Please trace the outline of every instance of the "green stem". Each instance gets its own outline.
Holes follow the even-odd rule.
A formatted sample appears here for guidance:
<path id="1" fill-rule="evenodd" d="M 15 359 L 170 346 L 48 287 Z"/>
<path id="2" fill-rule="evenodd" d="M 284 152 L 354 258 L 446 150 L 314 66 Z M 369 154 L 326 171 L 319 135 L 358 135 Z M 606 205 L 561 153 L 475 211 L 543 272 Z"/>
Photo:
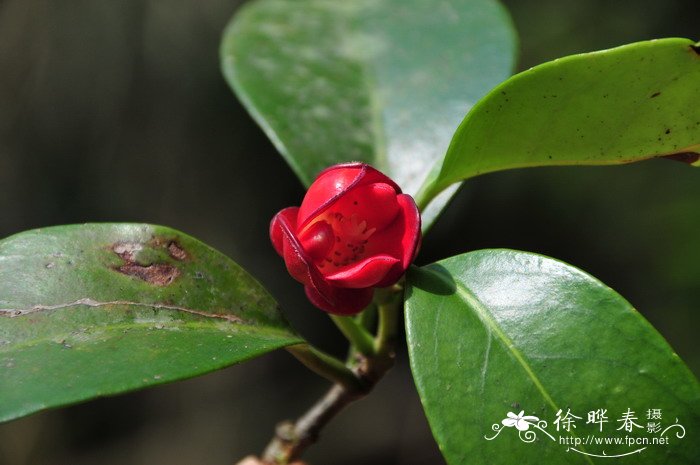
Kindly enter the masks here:
<path id="1" fill-rule="evenodd" d="M 373 331 L 376 324 L 376 318 L 377 308 L 376 304 L 372 303 L 363 311 L 356 317 L 356 319 L 360 325 L 366 329 L 371 333 L 375 332 Z"/>
<path id="2" fill-rule="evenodd" d="M 354 317 L 341 316 L 337 315 L 330 315 L 332 320 L 353 346 L 361 353 L 366 356 L 372 356 L 374 353 L 374 345 L 372 337 L 365 327 L 360 324 Z"/>
<path id="3" fill-rule="evenodd" d="M 393 349 L 396 336 L 398 332 L 398 319 L 401 300 L 399 297 L 403 294 L 392 295 L 390 299 L 378 304 L 379 321 L 377 335 L 375 339 L 375 352 L 381 356 L 386 354 Z"/>
<path id="4" fill-rule="evenodd" d="M 376 325 L 377 305 L 373 302 L 359 314 L 354 317 L 355 321 L 363 328 L 371 334 L 374 334 L 374 329 Z M 357 348 L 352 344 L 350 344 L 346 361 L 346 365 L 352 368 L 359 362 L 358 356 L 361 356 Z"/>
<path id="5" fill-rule="evenodd" d="M 364 386 L 355 373 L 338 359 L 323 352 L 306 343 L 300 344 L 287 347 L 287 350 L 303 364 L 308 368 L 319 375 L 350 390 L 363 390 Z"/>

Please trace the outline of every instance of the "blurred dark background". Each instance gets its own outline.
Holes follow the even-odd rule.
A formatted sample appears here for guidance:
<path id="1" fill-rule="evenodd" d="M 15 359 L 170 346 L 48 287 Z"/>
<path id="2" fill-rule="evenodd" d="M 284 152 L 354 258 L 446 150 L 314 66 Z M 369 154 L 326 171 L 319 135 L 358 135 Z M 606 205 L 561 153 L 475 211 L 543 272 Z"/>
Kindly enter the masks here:
<path id="1" fill-rule="evenodd" d="M 232 256 L 285 301 L 290 320 L 302 333 L 329 351 L 342 351 L 338 335 L 322 313 L 312 309 L 267 242 L 267 223 L 277 210 L 300 201 L 304 190 L 231 93 L 219 73 L 218 44 L 221 31 L 240 2 L 229 0 L 0 0 L 0 237 L 41 226 L 92 221 L 134 221 L 164 224 L 186 231 Z M 560 258 L 589 271 L 628 298 L 660 331 L 697 374 L 700 370 L 697 336 L 700 293 L 700 170 L 660 159 L 623 167 L 530 169 L 493 174 L 473 180 L 459 194 L 426 240 L 420 261 L 427 262 L 465 251 L 488 247 L 507 247 L 534 251 Z M 0 465 L 229 464 L 264 447 L 278 419 L 298 416 L 327 386 L 282 351 L 248 363 L 192 380 L 40 414 L 0 426 Z M 521 69 L 564 55 L 658 37 L 698 37 L 697 1 L 506 0 L 521 36 Z M 402 354 L 397 366 L 371 397 L 351 407 L 334 422 L 307 458 L 315 465 L 439 465 L 443 463 L 432 440 Z"/>

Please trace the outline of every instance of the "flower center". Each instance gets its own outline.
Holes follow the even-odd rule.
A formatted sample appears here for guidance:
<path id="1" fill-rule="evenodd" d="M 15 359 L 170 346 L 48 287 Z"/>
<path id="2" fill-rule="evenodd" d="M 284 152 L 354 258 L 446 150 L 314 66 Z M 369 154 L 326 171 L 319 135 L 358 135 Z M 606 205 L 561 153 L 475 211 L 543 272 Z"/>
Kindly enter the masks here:
<path id="1" fill-rule="evenodd" d="M 335 235 L 335 243 L 319 265 L 319 268 L 330 266 L 336 268 L 346 266 L 356 262 L 363 258 L 368 240 L 376 230 L 376 228 L 368 228 L 366 221 L 359 219 L 357 214 L 346 216 L 339 212 L 332 212 L 327 216 L 326 220 L 331 226 Z"/>

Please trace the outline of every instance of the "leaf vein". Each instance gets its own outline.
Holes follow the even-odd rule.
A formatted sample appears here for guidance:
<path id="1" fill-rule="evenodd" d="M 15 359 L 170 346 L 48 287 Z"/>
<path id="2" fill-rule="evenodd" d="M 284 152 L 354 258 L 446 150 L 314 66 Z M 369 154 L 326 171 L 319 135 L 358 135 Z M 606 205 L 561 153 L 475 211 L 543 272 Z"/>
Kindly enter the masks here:
<path id="1" fill-rule="evenodd" d="M 179 306 L 160 303 L 150 303 L 121 300 L 107 301 L 98 301 L 91 298 L 83 298 L 70 302 L 51 305 L 44 305 L 40 304 L 30 307 L 21 309 L 11 308 L 0 308 L 0 317 L 6 317 L 13 318 L 35 313 L 59 310 L 76 306 L 84 306 L 96 308 L 108 306 L 125 306 L 148 307 L 157 309 L 177 311 L 194 315 L 224 320 L 237 323 L 244 323 L 244 320 L 235 315 L 222 313 L 215 313 Z"/>

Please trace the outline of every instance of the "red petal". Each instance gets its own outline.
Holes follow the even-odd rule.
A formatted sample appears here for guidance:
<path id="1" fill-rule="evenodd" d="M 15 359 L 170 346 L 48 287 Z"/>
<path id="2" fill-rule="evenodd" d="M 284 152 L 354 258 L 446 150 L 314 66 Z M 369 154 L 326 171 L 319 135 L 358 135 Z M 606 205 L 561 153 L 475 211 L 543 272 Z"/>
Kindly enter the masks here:
<path id="1" fill-rule="evenodd" d="M 281 257 L 283 254 L 283 232 L 280 223 L 280 219 L 283 217 L 293 230 L 296 230 L 297 219 L 299 208 L 297 207 L 289 207 L 282 210 L 275 215 L 271 221 L 269 230 L 270 238 L 274 248 Z"/>
<path id="2" fill-rule="evenodd" d="M 355 166 L 346 168 L 335 168 L 326 170 L 319 175 L 309 188 L 302 202 L 300 209 L 299 224 L 305 226 L 309 220 L 317 217 L 319 213 L 327 208 L 339 198 L 349 188 L 355 185 L 362 179 L 364 172 L 361 166 Z"/>
<path id="3" fill-rule="evenodd" d="M 401 239 L 404 253 L 402 259 L 402 265 L 405 271 L 415 259 L 420 246 L 422 237 L 421 232 L 421 219 L 419 210 L 413 198 L 406 194 L 399 194 L 397 200 L 403 213 L 404 219 L 404 234 Z"/>
<path id="4" fill-rule="evenodd" d="M 321 172 L 309 188 L 300 207 L 298 222 L 299 228 L 304 228 L 309 221 L 317 217 L 334 203 L 348 191 L 357 186 L 375 183 L 385 183 L 394 188 L 397 194 L 401 192 L 400 188 L 388 177 L 369 165 L 362 163 L 354 162 L 332 166 Z"/>
<path id="5" fill-rule="evenodd" d="M 282 240 L 283 257 L 288 271 L 296 280 L 308 286 L 314 287 L 321 296 L 325 296 L 329 299 L 332 292 L 331 286 L 325 281 L 316 267 L 306 253 L 297 238 L 294 234 L 287 215 L 283 214 L 284 210 L 276 216 L 276 224 L 275 229 L 279 228 L 280 233 Z"/>
<path id="6" fill-rule="evenodd" d="M 358 313 L 370 304 L 372 299 L 374 290 L 372 288 L 358 289 L 333 288 L 330 300 L 319 294 L 315 288 L 307 286 L 305 289 L 307 296 L 313 305 L 329 313 L 341 315 L 352 315 Z"/>
<path id="7" fill-rule="evenodd" d="M 299 235 L 299 239 L 306 253 L 316 261 L 323 259 L 330 251 L 333 247 L 336 241 L 333 229 L 331 225 L 325 221 L 321 220 L 314 223 L 301 234 Z"/>
<path id="8" fill-rule="evenodd" d="M 398 193 L 401 193 L 401 188 L 390 178 L 380 171 L 365 163 L 359 162 L 349 162 L 332 166 L 321 171 L 317 177 L 317 179 L 329 172 L 351 168 L 358 168 L 364 170 L 364 180 L 363 184 L 379 182 L 390 184 Z"/>
<path id="9" fill-rule="evenodd" d="M 385 183 L 371 183 L 373 184 L 360 185 L 347 191 L 345 195 L 338 199 L 332 207 L 332 212 L 340 212 L 344 217 L 349 218 L 356 214 L 358 219 L 362 221 L 366 221 L 368 229 L 376 228 L 378 230 L 384 229 L 392 222 L 399 212 L 400 207 L 397 201 L 397 194 L 393 187 Z"/>
<path id="10" fill-rule="evenodd" d="M 306 285 L 312 285 L 312 280 L 310 272 L 310 268 L 313 267 L 312 261 L 301 251 L 301 247 L 297 247 L 289 240 L 285 238 L 284 243 L 283 257 L 285 262 L 286 267 L 291 276 L 298 281 Z"/>
<path id="11" fill-rule="evenodd" d="M 368 243 L 366 249 L 368 255 L 374 255 L 387 254 L 400 260 L 375 287 L 384 287 L 396 283 L 413 261 L 417 254 L 421 239 L 421 223 L 420 214 L 414 201 L 409 195 L 401 194 L 396 197 L 401 209 L 394 222 L 387 228 L 374 234 Z"/>
<path id="12" fill-rule="evenodd" d="M 370 257 L 347 268 L 342 271 L 329 275 L 324 276 L 326 280 L 333 285 L 345 288 L 361 288 L 372 287 L 384 279 L 387 274 L 396 264 L 400 263 L 399 259 L 386 255 L 379 255 Z"/>

